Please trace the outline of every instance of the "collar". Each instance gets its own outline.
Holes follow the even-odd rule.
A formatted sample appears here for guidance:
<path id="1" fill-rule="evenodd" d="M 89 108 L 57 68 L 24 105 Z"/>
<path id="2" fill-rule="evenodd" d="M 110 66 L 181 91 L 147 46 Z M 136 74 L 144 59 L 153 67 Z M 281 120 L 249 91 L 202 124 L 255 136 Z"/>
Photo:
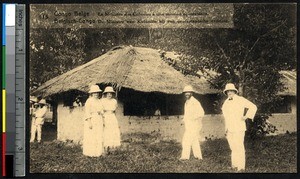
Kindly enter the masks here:
<path id="1" fill-rule="evenodd" d="M 186 99 L 186 103 L 188 103 L 194 101 L 195 99 L 192 95 L 191 98 L 187 100 Z"/>
<path id="2" fill-rule="evenodd" d="M 227 97 L 229 98 L 226 99 L 230 101 L 235 99 L 239 97 L 236 97 L 239 95 L 235 94 L 232 98 Z"/>

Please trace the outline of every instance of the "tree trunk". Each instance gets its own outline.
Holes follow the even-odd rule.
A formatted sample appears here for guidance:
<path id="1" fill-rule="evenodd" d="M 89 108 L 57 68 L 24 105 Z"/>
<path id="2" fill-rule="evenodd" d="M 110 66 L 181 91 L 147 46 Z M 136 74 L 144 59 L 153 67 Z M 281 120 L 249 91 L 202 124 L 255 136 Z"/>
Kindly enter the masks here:
<path id="1" fill-rule="evenodd" d="M 238 72 L 239 82 L 238 87 L 239 95 L 242 96 L 244 95 L 244 74 L 242 70 L 241 71 L 241 67 L 240 70 Z"/>
<path id="2" fill-rule="evenodd" d="M 242 96 L 243 96 L 244 92 L 244 86 L 242 82 L 240 82 L 238 87 L 239 95 Z"/>

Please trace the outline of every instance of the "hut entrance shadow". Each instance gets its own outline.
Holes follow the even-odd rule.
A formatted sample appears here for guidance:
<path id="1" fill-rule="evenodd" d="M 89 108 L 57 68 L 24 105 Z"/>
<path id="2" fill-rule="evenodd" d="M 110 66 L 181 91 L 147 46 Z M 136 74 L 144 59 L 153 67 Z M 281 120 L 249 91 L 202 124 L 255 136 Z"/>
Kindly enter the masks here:
<path id="1" fill-rule="evenodd" d="M 57 139 L 57 125 L 52 125 L 52 123 L 47 123 L 45 122 L 42 129 L 42 141 L 45 142 L 51 142 Z"/>

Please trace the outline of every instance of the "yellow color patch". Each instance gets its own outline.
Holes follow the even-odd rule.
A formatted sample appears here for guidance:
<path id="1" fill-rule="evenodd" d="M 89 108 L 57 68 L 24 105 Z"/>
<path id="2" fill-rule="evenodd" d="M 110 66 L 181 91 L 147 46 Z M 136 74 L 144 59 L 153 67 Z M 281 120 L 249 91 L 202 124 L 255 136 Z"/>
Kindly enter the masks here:
<path id="1" fill-rule="evenodd" d="M 5 133 L 6 131 L 6 92 L 4 88 L 2 91 L 2 132 Z"/>

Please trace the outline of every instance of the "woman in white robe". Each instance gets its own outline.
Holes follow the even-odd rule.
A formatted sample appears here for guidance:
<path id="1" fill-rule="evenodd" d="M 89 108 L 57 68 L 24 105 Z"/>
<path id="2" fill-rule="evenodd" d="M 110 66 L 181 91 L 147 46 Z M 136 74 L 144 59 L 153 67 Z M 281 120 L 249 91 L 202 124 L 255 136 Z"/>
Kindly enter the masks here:
<path id="1" fill-rule="evenodd" d="M 106 87 L 103 93 L 105 97 L 106 98 L 102 98 L 102 102 L 104 113 L 104 139 L 103 144 L 105 149 L 108 150 L 117 147 L 121 145 L 121 142 L 120 131 L 117 118 L 116 117 L 115 112 L 117 108 L 117 100 L 113 98 L 113 94 L 115 94 L 115 92 L 112 87 Z"/>
<path id="2" fill-rule="evenodd" d="M 99 98 L 99 94 L 101 91 L 98 85 L 92 85 L 90 91 L 89 90 L 90 95 L 85 104 L 85 116 L 84 125 L 83 146 L 83 154 L 87 156 L 94 157 L 98 157 L 102 155 L 103 151 L 103 120 L 102 115 L 103 111 L 103 107 Z"/>

